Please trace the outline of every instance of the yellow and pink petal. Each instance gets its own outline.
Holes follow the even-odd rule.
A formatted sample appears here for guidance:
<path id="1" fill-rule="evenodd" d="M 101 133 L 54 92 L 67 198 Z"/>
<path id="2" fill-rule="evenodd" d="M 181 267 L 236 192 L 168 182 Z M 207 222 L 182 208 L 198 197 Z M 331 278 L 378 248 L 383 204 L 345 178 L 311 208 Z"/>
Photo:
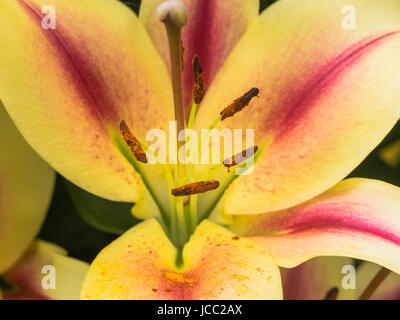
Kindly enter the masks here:
<path id="1" fill-rule="evenodd" d="M 13 288 L 10 290 L 3 290 L 3 298 L 7 300 L 47 300 L 51 299 L 58 300 L 72 300 L 79 299 L 80 288 L 84 277 L 89 267 L 87 263 L 66 256 L 67 252 L 62 248 L 50 243 L 40 240 L 34 242 L 19 261 L 4 275 L 4 279 Z"/>
<path id="2" fill-rule="evenodd" d="M 154 128 L 167 129 L 169 119 L 173 119 L 172 92 L 168 72 L 146 32 L 134 13 L 119 1 L 109 0 L 84 0 L 72 2 L 67 0 L 18 0 L 0 2 L 0 46 L 7 49 L 0 52 L 0 97 L 17 126 L 36 151 L 53 167 L 64 176 L 82 188 L 102 197 L 118 201 L 133 202 L 140 198 L 143 190 L 141 178 L 121 155 L 110 137 L 109 126 L 118 131 L 120 121 L 125 120 L 138 139 L 143 142 L 148 130 Z M 50 19 L 52 11 L 56 29 L 42 27 L 42 20 Z"/>
<path id="3" fill-rule="evenodd" d="M 253 87 L 259 88 L 259 98 L 255 98 L 246 109 L 219 124 L 216 128 L 246 128 L 255 130 L 255 142 L 258 146 L 272 137 L 272 142 L 260 158 L 253 173 L 236 179 L 226 192 L 225 210 L 227 214 L 256 214 L 285 209 L 311 199 L 336 184 L 351 172 L 379 143 L 400 117 L 400 61 L 400 3 L 396 0 L 388 0 L 383 7 L 380 0 L 363 1 L 359 0 L 352 1 L 350 9 L 348 1 L 281 0 L 269 7 L 253 22 L 234 48 L 212 83 L 199 110 L 195 125 L 197 129 L 206 128 L 229 103 Z M 355 29 L 351 25 L 354 9 L 356 14 Z"/>
<path id="4" fill-rule="evenodd" d="M 277 263 L 283 267 L 292 268 L 316 256 L 345 256 L 373 262 L 381 265 L 395 272 L 400 274 L 400 188 L 380 181 L 358 178 L 345 180 L 316 198 L 292 208 L 276 212 L 253 216 L 249 215 L 238 216 L 231 228 L 235 232 L 250 239 L 266 249 Z"/>
<path id="5" fill-rule="evenodd" d="M 0 274 L 11 267 L 20 257 L 30 244 L 39 231 L 45 218 L 53 192 L 55 180 L 55 173 L 32 149 L 20 134 L 0 102 L 0 147 L 1 151 L 0 164 Z"/>
<path id="6" fill-rule="evenodd" d="M 153 218 L 135 226 L 103 250 L 97 257 L 92 264 L 82 286 L 81 297 L 85 299 L 236 299 L 281 299 L 282 295 L 279 269 L 265 250 L 249 240 L 240 238 L 226 229 L 207 220 L 203 221 L 197 228 L 194 234 L 184 248 L 182 256 L 182 265 L 178 267 L 176 263 L 177 257 L 177 251 L 166 236 L 158 223 Z"/>
<path id="7" fill-rule="evenodd" d="M 184 68 L 183 72 L 184 92 L 184 101 L 188 112 L 191 105 L 193 82 L 192 65 L 192 61 L 195 55 L 199 56 L 202 65 L 205 72 L 206 89 L 211 84 L 216 74 L 223 64 L 225 59 L 245 32 L 250 24 L 257 16 L 259 12 L 259 0 L 232 0 L 228 1 L 208 0 L 182 0 L 188 11 L 189 20 L 182 32 L 182 41 L 184 48 Z M 157 20 L 156 12 L 158 7 L 164 0 L 146 0 L 141 3 L 139 18 L 142 23 L 145 27 L 169 69 L 170 65 L 168 43 L 164 25 Z"/>

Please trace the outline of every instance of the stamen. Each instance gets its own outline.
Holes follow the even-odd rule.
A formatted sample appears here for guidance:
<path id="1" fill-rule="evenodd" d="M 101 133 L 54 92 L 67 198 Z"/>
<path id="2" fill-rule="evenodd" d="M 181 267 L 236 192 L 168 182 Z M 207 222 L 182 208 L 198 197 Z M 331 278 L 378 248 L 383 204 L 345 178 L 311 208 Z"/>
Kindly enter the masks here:
<path id="1" fill-rule="evenodd" d="M 189 184 L 185 185 L 182 186 L 171 190 L 172 195 L 177 196 L 185 196 L 197 194 L 217 189 L 219 186 L 219 182 L 215 180 L 212 180 L 208 181 L 202 181 Z"/>
<path id="2" fill-rule="evenodd" d="M 371 282 L 364 291 L 359 298 L 359 300 L 368 300 L 374 293 L 379 286 L 386 278 L 390 273 L 391 272 L 389 269 L 382 267 Z"/>
<path id="3" fill-rule="evenodd" d="M 185 47 L 183 46 L 183 42 L 181 39 L 181 58 L 182 72 L 184 69 L 184 57 Z"/>
<path id="4" fill-rule="evenodd" d="M 143 163 L 148 163 L 147 159 L 146 154 L 140 143 L 137 139 L 131 132 L 129 128 L 124 120 L 122 120 L 120 124 L 120 131 L 121 133 L 123 138 L 127 144 L 137 160 Z"/>
<path id="5" fill-rule="evenodd" d="M 327 293 L 325 297 L 325 300 L 337 300 L 338 295 L 339 291 L 340 290 L 336 287 L 334 287 L 330 289 Z"/>
<path id="6" fill-rule="evenodd" d="M 230 167 L 238 165 L 242 163 L 254 155 L 258 150 L 258 146 L 253 146 L 255 147 L 248 148 L 238 153 L 231 157 L 224 160 L 223 162 L 224 166 L 228 168 L 229 169 Z"/>
<path id="7" fill-rule="evenodd" d="M 259 92 L 259 88 L 252 88 L 242 96 L 234 101 L 220 113 L 221 117 L 221 121 L 229 117 L 231 117 L 244 108 L 249 105 L 250 101 L 256 96 L 258 96 Z"/>
<path id="8" fill-rule="evenodd" d="M 193 75 L 194 80 L 193 91 L 193 97 L 194 101 L 196 104 L 200 104 L 204 96 L 205 90 L 205 84 L 203 68 L 202 68 L 199 57 L 196 54 L 192 61 Z"/>

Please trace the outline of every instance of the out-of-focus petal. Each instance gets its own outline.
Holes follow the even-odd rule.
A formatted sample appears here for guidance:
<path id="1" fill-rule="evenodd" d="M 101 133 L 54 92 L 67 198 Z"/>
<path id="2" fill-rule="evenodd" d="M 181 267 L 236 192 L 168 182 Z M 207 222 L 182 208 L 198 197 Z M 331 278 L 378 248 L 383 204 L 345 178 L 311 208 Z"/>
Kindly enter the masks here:
<path id="1" fill-rule="evenodd" d="M 394 273 L 390 273 L 387 277 L 379 286 L 373 294 L 369 300 L 400 300 L 400 275 Z M 376 274 L 381 270 L 381 266 L 372 263 L 364 262 L 357 270 L 357 297 L 359 297 L 368 285 L 374 278 Z"/>
<path id="2" fill-rule="evenodd" d="M 358 298 L 356 289 L 342 287 L 343 278 L 349 273 L 348 268 L 353 268 L 353 259 L 344 257 L 316 257 L 294 268 L 281 268 L 282 283 L 284 300 L 320 300 L 324 299 L 331 288 L 338 288 L 338 295 L 337 299 L 342 300 L 353 300 Z M 355 272 L 355 282 L 357 287 L 358 274 Z"/>
<path id="3" fill-rule="evenodd" d="M 0 274 L 13 265 L 27 248 L 39 231 L 45 218 L 53 192 L 55 177 L 55 173 L 32 149 L 26 142 L 17 129 L 0 102 L 0 147 L 1 151 L 0 162 Z"/>
<path id="4" fill-rule="evenodd" d="M 13 300 L 26 299 L 43 300 L 53 299 L 58 300 L 72 300 L 79 299 L 79 294 L 82 281 L 89 267 L 87 263 L 66 256 L 67 252 L 62 248 L 44 241 L 36 241 L 27 251 L 21 259 L 6 273 L 4 277 L 7 282 L 14 287 L 11 291 L 3 291 L 3 298 Z"/>

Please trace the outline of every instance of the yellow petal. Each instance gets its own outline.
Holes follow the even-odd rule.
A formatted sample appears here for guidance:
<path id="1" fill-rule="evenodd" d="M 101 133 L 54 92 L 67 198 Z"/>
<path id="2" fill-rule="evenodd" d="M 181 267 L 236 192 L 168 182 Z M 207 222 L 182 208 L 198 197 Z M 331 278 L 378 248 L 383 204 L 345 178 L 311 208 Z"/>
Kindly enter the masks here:
<path id="1" fill-rule="evenodd" d="M 148 130 L 154 128 L 167 128 L 167 120 L 173 119 L 172 92 L 168 72 L 146 32 L 133 12 L 119 1 L 109 0 L 84 0 L 72 2 L 68 0 L 19 0 L 15 1 L 2 1 L 0 5 L 0 46 L 7 49 L 0 52 L 0 96 L 11 116 L 28 141 L 46 161 L 64 176 L 82 188 L 97 195 L 111 200 L 133 202 L 140 196 L 142 185 L 141 178 L 121 155 L 111 139 L 107 125 L 119 130 L 119 121 L 125 120 L 139 140 L 144 142 Z M 42 19 L 47 16 L 41 10 L 50 6 L 55 9 L 56 29 L 45 30 L 42 26 Z"/>
<path id="2" fill-rule="evenodd" d="M 358 178 L 352 178 L 344 181 L 316 198 L 292 208 L 273 213 L 250 216 L 238 216 L 231 229 L 238 233 L 249 237 L 267 250 L 280 266 L 287 267 L 294 267 L 316 256 L 345 256 L 373 262 L 388 268 L 400 274 L 400 188 L 380 181 Z"/>
<path id="3" fill-rule="evenodd" d="M 81 284 L 89 267 L 87 263 L 66 256 L 67 252 L 62 248 L 50 243 L 40 240 L 33 243 L 21 259 L 4 276 L 5 280 L 15 288 L 12 291 L 3 291 L 4 299 L 35 299 L 72 300 L 79 299 L 79 295 Z"/>
<path id="4" fill-rule="evenodd" d="M 30 147 L 18 131 L 0 102 L 0 147 L 1 151 L 0 164 L 0 274 L 13 265 L 27 248 L 39 231 L 45 218 L 53 191 L 55 179 L 55 173 Z"/>
<path id="5" fill-rule="evenodd" d="M 260 158 L 252 174 L 240 177 L 228 188 L 225 210 L 228 214 L 254 214 L 284 209 L 308 200 L 333 186 L 350 173 L 378 144 L 400 117 L 400 3 L 396 0 L 388 0 L 383 7 L 381 0 L 356 0 L 350 2 L 356 13 L 356 29 L 350 29 L 352 8 L 347 0 L 282 0 L 269 7 L 248 29 L 227 59 L 207 93 L 198 114 L 196 128 L 206 128 L 226 105 L 253 87 L 260 88 L 259 99 L 255 98 L 248 107 L 233 117 L 225 120 L 217 128 L 246 128 L 255 130 L 255 143 L 259 145 L 272 136 L 272 142 Z"/>
<path id="6" fill-rule="evenodd" d="M 175 263 L 177 251 L 165 235 L 160 225 L 154 220 L 147 220 L 131 229 L 101 252 L 93 262 L 82 286 L 81 297 L 85 299 L 280 299 L 282 296 L 279 269 L 265 251 L 247 239 L 240 239 L 224 228 L 206 220 L 201 223 L 183 250 L 183 267 L 177 268 Z"/>
<path id="7" fill-rule="evenodd" d="M 205 75 L 206 88 L 210 85 L 222 64 L 239 39 L 244 33 L 251 22 L 257 17 L 259 10 L 259 0 L 231 0 L 227 1 L 207 0 L 182 0 L 188 10 L 188 14 L 189 18 L 188 23 L 183 29 L 182 34 L 182 41 L 185 48 L 184 55 L 184 68 L 183 72 L 184 90 L 184 99 L 186 107 L 190 109 L 190 101 L 192 97 L 193 80 L 192 67 L 192 60 L 196 54 L 199 56 Z M 164 25 L 158 21 L 156 14 L 158 6 L 165 0 L 146 0 L 141 3 L 139 18 L 142 23 L 145 27 L 169 69 L 170 63 L 168 44 Z"/>

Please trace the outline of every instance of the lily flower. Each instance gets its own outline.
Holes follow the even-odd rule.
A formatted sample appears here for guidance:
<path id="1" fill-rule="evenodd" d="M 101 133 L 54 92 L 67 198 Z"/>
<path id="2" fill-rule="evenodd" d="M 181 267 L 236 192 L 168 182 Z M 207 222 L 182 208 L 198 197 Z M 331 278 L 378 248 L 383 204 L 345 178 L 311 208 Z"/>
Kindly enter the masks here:
<path id="1" fill-rule="evenodd" d="M 18 128 L 37 152 L 58 172 L 85 190 L 110 200 L 136 203 L 131 213 L 145 221 L 134 227 L 101 251 L 90 267 L 82 287 L 81 297 L 87 299 L 282 299 L 280 267 L 293 268 L 316 256 L 345 256 L 371 261 L 400 274 L 400 189 L 383 182 L 359 178 L 341 181 L 379 144 L 400 117 L 400 3 L 396 0 L 352 1 L 352 8 L 343 0 L 280 0 L 258 16 L 258 1 L 230 0 L 142 1 L 139 17 L 115 0 L 14 0 L 0 3 L 0 45 L 8 50 L 0 51 L 0 96 Z M 253 150 L 253 155 L 242 163 L 233 155 L 229 164 L 222 160 L 218 165 L 199 165 L 191 163 L 155 164 L 147 158 L 148 134 L 153 128 L 169 132 L 171 120 L 176 120 L 176 129 L 192 128 L 199 133 L 203 129 L 255 129 L 254 144 L 245 146 Z M 177 145 L 185 153 L 184 139 L 169 138 L 158 146 Z M 251 174 L 236 175 L 251 160 L 257 161 Z M 206 143 L 204 147 L 214 152 L 219 146 Z M 243 136 L 233 147 L 243 145 Z"/>
<path id="2" fill-rule="evenodd" d="M 0 160 L 0 299 L 74 299 L 79 298 L 80 285 L 88 268 L 87 264 L 66 256 L 66 251 L 58 246 L 39 240 L 34 240 L 43 224 L 53 192 L 55 179 L 55 173 L 32 149 L 25 141 L 6 112 L 4 106 L 0 103 L 0 147 L 4 152 Z M 54 287 L 46 288 L 42 287 L 42 281 L 46 273 L 42 268 L 46 266 L 54 267 Z"/>

